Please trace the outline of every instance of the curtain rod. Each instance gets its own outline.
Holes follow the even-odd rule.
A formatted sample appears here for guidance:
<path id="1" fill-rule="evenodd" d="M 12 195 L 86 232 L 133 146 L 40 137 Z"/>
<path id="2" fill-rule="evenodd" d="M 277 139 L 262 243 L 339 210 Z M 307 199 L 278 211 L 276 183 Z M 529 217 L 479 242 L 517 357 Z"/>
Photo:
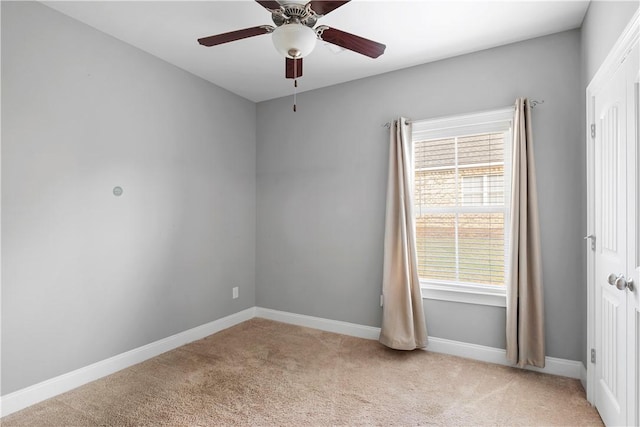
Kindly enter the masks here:
<path id="1" fill-rule="evenodd" d="M 534 108 L 538 105 L 542 104 L 546 101 L 542 100 L 529 100 L 530 107 L 533 109 Z M 391 125 L 391 122 L 387 122 L 380 126 L 387 128 L 388 129 L 389 129 Z M 411 124 L 412 122 L 412 120 L 408 119 L 406 122 L 407 124 Z"/>

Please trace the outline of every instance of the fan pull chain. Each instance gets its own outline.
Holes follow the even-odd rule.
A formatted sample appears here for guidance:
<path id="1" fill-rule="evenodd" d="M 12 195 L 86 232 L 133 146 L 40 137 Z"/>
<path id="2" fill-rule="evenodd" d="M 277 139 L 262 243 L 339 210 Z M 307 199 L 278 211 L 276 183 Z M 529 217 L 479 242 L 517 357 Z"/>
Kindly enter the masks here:
<path id="1" fill-rule="evenodd" d="M 294 82 L 294 96 L 293 111 L 296 112 L 297 94 L 297 79 L 295 79 Z"/>
<path id="2" fill-rule="evenodd" d="M 296 77 L 294 80 L 294 96 L 293 111 L 296 112 L 297 110 L 296 106 L 297 100 L 297 61 L 298 60 L 294 59 L 294 76 Z"/>

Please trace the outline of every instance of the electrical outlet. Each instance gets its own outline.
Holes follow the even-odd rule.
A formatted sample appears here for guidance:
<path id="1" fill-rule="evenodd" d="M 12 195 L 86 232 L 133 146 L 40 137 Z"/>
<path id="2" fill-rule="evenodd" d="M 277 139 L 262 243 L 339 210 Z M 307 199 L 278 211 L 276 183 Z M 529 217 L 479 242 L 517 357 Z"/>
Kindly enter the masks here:
<path id="1" fill-rule="evenodd" d="M 233 299 L 237 299 L 239 296 L 239 287 L 235 286 L 237 287 L 233 287 L 232 292 L 232 297 Z"/>

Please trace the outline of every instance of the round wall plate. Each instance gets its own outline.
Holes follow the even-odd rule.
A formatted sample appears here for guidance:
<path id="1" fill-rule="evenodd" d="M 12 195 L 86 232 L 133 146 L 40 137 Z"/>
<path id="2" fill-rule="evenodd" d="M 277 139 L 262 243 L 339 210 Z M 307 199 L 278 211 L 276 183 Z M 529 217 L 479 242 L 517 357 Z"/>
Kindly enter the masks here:
<path id="1" fill-rule="evenodd" d="M 119 186 L 117 186 L 113 188 L 113 194 L 116 196 L 121 196 L 123 192 L 123 189 Z"/>

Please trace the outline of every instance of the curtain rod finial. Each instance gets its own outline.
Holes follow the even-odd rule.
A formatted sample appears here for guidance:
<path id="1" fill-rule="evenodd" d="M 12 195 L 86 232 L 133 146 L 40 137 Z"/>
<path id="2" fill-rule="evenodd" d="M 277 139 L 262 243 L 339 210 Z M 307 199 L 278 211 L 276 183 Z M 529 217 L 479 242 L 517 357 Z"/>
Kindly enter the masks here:
<path id="1" fill-rule="evenodd" d="M 529 101 L 531 108 L 535 108 L 537 105 L 542 104 L 546 101 L 542 100 L 539 100 L 541 101 L 535 100 L 531 100 Z"/>

